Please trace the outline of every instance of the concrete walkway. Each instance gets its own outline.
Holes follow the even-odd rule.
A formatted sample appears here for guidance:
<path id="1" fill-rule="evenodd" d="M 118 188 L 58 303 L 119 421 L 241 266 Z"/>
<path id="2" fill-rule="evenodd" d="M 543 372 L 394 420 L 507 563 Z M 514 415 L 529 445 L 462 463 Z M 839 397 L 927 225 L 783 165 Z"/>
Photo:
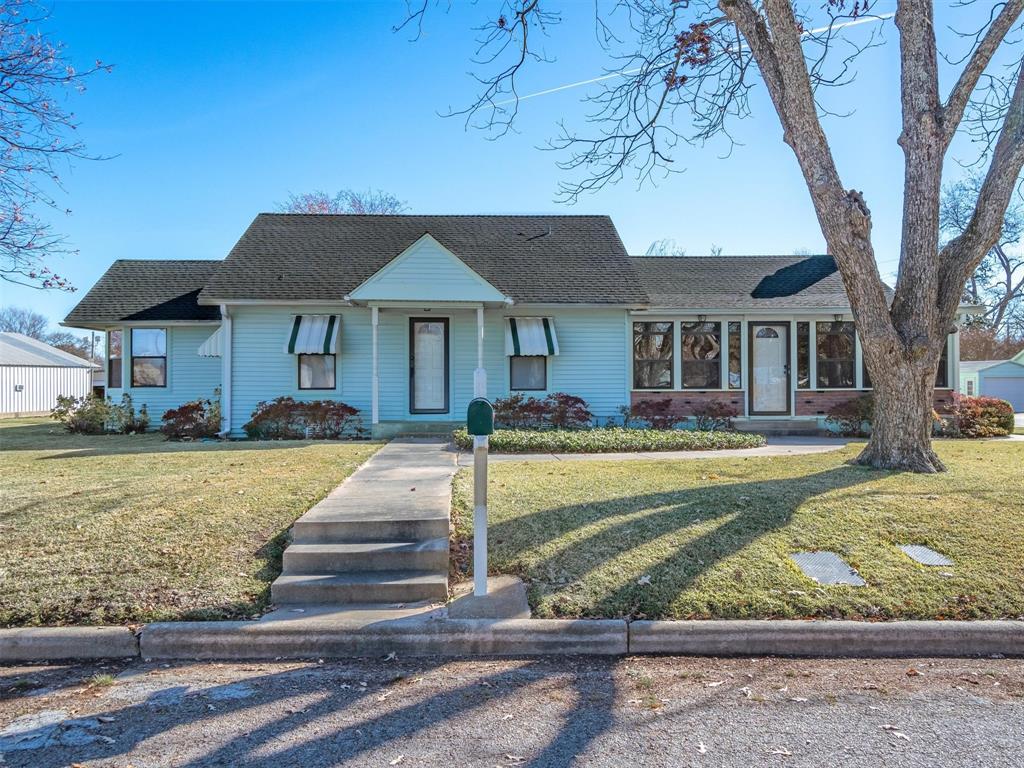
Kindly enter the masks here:
<path id="1" fill-rule="evenodd" d="M 813 454 L 839 450 L 849 443 L 849 439 L 811 436 L 777 436 L 767 438 L 767 446 L 757 448 L 712 450 L 605 453 L 536 453 L 504 454 L 492 453 L 488 456 L 491 461 L 595 461 L 706 459 L 737 457 L 779 456 Z M 472 466 L 472 453 L 464 452 L 459 455 L 459 466 Z"/>
<path id="2" fill-rule="evenodd" d="M 284 551 L 282 575 L 272 584 L 272 599 L 277 606 L 361 604 L 404 604 L 420 601 L 446 601 L 447 593 L 449 514 L 452 477 L 457 469 L 454 455 L 442 439 L 407 438 L 392 440 L 323 500 L 297 520 L 292 529 L 292 542 Z"/>

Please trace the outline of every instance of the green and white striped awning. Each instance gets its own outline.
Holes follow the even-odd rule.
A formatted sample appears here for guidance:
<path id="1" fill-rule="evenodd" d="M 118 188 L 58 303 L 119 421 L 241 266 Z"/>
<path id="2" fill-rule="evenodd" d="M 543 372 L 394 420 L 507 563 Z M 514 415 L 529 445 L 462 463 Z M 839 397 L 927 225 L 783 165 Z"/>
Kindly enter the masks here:
<path id="1" fill-rule="evenodd" d="M 336 354 L 342 318 L 338 315 L 297 315 L 293 318 L 284 352 L 290 354 Z"/>
<path id="2" fill-rule="evenodd" d="M 553 318 L 517 318 L 506 318 L 505 335 L 505 356 L 546 356 L 559 354 L 559 349 Z"/>

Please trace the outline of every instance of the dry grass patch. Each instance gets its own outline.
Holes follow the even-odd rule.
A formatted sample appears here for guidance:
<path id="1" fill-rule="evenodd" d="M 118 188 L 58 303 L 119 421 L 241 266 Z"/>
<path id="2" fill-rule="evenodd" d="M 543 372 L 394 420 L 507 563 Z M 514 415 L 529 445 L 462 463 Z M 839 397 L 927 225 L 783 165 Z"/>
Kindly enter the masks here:
<path id="1" fill-rule="evenodd" d="M 379 448 L 378 443 L 311 441 L 252 443 L 167 443 L 157 434 L 137 436 L 83 436 L 66 434 L 50 421 L 21 419 L 0 421 L 0 625 L 128 623 L 162 620 L 246 617 L 260 612 L 269 601 L 269 584 L 279 573 L 285 533 L 293 521 L 334 487 Z"/>

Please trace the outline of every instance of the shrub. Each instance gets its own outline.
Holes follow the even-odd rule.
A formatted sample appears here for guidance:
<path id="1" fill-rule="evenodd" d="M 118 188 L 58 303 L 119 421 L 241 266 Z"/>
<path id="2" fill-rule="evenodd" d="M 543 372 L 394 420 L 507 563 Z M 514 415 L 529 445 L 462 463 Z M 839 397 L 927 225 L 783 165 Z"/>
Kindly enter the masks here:
<path id="1" fill-rule="evenodd" d="M 365 433 L 357 410 L 342 402 L 325 400 L 300 402 L 286 395 L 269 402 L 260 402 L 243 429 L 251 439 L 337 439 L 343 437 L 362 437 Z"/>
<path id="2" fill-rule="evenodd" d="M 731 420 L 739 415 L 737 408 L 728 402 L 717 400 L 710 400 L 694 409 L 693 415 L 695 423 L 695 429 L 699 431 L 710 431 L 727 430 L 731 428 L 732 424 Z"/>
<path id="3" fill-rule="evenodd" d="M 581 398 L 565 393 L 552 393 L 541 399 L 517 393 L 507 398 L 494 400 L 495 423 L 500 426 L 519 429 L 530 428 L 552 428 L 572 429 L 590 426 L 593 420 L 593 415 L 589 410 L 586 401 Z"/>
<path id="4" fill-rule="evenodd" d="M 874 416 L 874 399 L 872 394 L 864 394 L 833 406 L 828 412 L 825 420 L 829 423 L 835 425 L 837 430 L 844 436 L 866 436 L 870 431 Z"/>
<path id="5" fill-rule="evenodd" d="M 71 433 L 96 435 L 106 433 L 111 407 L 110 403 L 104 399 L 90 395 L 82 398 L 77 398 L 73 396 L 58 396 L 56 405 L 51 411 L 51 418 L 62 424 L 65 430 Z"/>
<path id="6" fill-rule="evenodd" d="M 51 411 L 51 418 L 61 423 L 68 432 L 95 435 L 111 433 L 121 434 L 144 433 L 149 427 L 149 416 L 144 405 L 136 416 L 131 396 L 125 392 L 120 405 L 114 405 L 110 400 L 88 395 L 81 398 L 70 396 L 58 396 L 56 405 Z"/>
<path id="7" fill-rule="evenodd" d="M 995 398 L 981 396 L 973 397 L 954 394 L 953 409 L 952 413 L 956 424 L 956 434 L 961 437 L 978 438 L 1010 435 L 1014 429 L 1014 412 L 1009 402 Z"/>
<path id="8" fill-rule="evenodd" d="M 620 411 L 623 415 L 623 424 L 627 427 L 634 426 L 637 421 L 644 424 L 653 429 L 673 429 L 687 418 L 672 411 L 673 401 L 669 398 L 655 400 L 651 399 L 644 399 L 630 406 L 624 406 Z"/>
<path id="9" fill-rule="evenodd" d="M 564 430 L 560 429 L 498 429 L 490 437 L 490 448 L 497 453 L 543 452 L 548 453 L 596 453 L 683 450 L 711 450 L 759 447 L 765 445 L 765 438 L 759 434 L 728 432 L 705 432 L 693 430 L 664 430 L 615 427 Z M 459 448 L 469 450 L 472 446 L 472 438 L 463 428 L 453 432 L 453 440 Z"/>
<path id="10" fill-rule="evenodd" d="M 215 437 L 220 429 L 220 412 L 219 403 L 215 403 L 208 400 L 199 399 L 184 404 L 177 408 L 167 410 L 163 415 L 160 430 L 168 440 L 194 440 Z"/>
<path id="11" fill-rule="evenodd" d="M 120 405 L 111 405 L 108 420 L 108 431 L 119 434 L 144 434 L 148 429 L 150 421 L 145 403 L 140 409 L 137 416 L 130 393 L 124 393 Z"/>

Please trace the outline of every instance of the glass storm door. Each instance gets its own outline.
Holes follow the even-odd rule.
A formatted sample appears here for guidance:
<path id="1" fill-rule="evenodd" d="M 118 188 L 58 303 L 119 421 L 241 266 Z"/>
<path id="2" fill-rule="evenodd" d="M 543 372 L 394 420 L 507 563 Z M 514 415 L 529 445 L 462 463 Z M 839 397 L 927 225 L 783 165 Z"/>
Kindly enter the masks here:
<path id="1" fill-rule="evenodd" d="M 788 323 L 750 323 L 751 379 L 750 414 L 755 415 L 787 415 L 789 411 L 790 381 Z"/>
<path id="2" fill-rule="evenodd" d="M 437 319 L 410 319 L 410 413 L 445 413 L 449 410 L 448 401 L 448 318 Z"/>

